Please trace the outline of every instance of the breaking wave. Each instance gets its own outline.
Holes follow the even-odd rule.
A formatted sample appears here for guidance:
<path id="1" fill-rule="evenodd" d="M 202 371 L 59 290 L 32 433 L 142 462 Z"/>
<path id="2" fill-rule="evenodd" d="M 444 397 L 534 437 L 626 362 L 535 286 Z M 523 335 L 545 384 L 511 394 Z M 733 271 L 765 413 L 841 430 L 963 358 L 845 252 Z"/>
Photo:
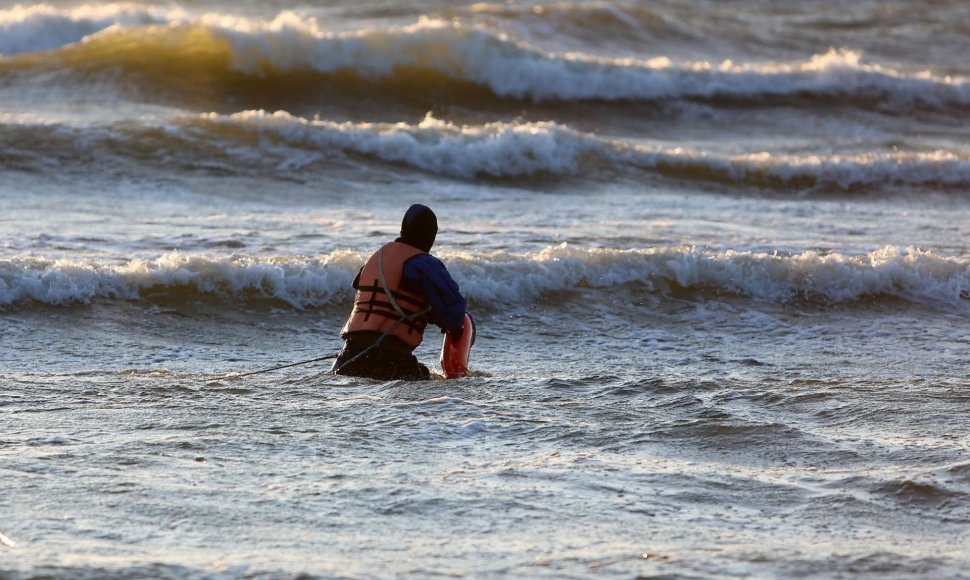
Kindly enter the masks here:
<path id="1" fill-rule="evenodd" d="M 306 168 L 351 154 L 443 176 L 467 179 L 483 176 L 513 178 L 537 175 L 569 176 L 598 171 L 634 171 L 655 173 L 671 178 L 780 189 L 849 189 L 885 185 L 970 187 L 970 153 L 950 151 L 876 151 L 843 155 L 797 155 L 773 152 L 727 155 L 675 147 L 648 146 L 577 131 L 556 122 L 516 123 L 497 122 L 480 125 L 459 125 L 428 116 L 420 123 L 352 123 L 300 118 L 284 112 L 249 111 L 231 115 L 209 114 L 135 119 L 106 125 L 77 126 L 25 116 L 0 115 L 0 159 L 8 166 L 45 171 L 52 163 L 133 161 L 139 163 L 201 167 L 219 165 L 224 170 L 246 171 L 255 166 L 286 172 Z"/>
<path id="2" fill-rule="evenodd" d="M 19 5 L 0 11 L 0 55 L 48 51 L 82 41 L 86 37 L 113 27 L 134 27 L 175 22 L 186 19 L 186 14 L 173 8 L 169 10 L 132 4 L 107 4 L 81 5 L 73 8 L 61 9 L 45 4 Z"/>
<path id="3" fill-rule="evenodd" d="M 616 287 L 632 285 L 641 293 L 714 292 L 780 303 L 805 301 L 823 304 L 848 303 L 868 298 L 886 297 L 942 308 L 963 306 L 970 297 L 970 262 L 915 249 L 884 248 L 863 256 L 809 252 L 791 255 L 744 251 L 719 252 L 687 247 L 664 247 L 627 250 L 609 249 L 583 249 L 563 244 L 534 253 L 443 253 L 442 257 L 470 300 L 480 306 L 536 303 L 555 293 L 585 292 L 609 301 Z M 348 302 L 350 283 L 366 256 L 358 252 L 338 251 L 323 256 L 262 258 L 241 256 L 225 257 L 171 253 L 149 260 L 133 260 L 120 266 L 96 262 L 18 258 L 0 259 L 0 307 L 34 303 L 57 305 L 87 304 L 99 300 L 193 301 L 213 298 L 228 303 L 270 299 L 299 309 Z"/>
<path id="4" fill-rule="evenodd" d="M 68 70 L 82 76 L 121 70 L 139 75 L 137 82 L 159 85 L 167 91 L 210 94 L 224 91 L 223 97 L 281 83 L 305 84 L 308 72 L 323 77 L 426 87 L 430 81 L 476 86 L 499 98 L 539 101 L 721 99 L 761 102 L 767 98 L 809 98 L 868 106 L 874 102 L 893 111 L 924 107 L 935 109 L 970 105 L 970 80 L 927 72 L 909 73 L 876 63 L 864 63 L 860 53 L 840 48 L 797 62 L 676 62 L 662 55 L 644 59 L 607 57 L 585 53 L 551 51 L 514 37 L 500 28 L 455 19 L 422 17 L 411 25 L 343 31 L 328 31 L 314 18 L 285 12 L 268 22 L 217 14 L 190 16 L 176 9 L 167 11 L 122 5 L 57 10 L 49 7 L 21 8 L 0 12 L 0 52 L 10 56 L 0 62 L 0 70 Z"/>

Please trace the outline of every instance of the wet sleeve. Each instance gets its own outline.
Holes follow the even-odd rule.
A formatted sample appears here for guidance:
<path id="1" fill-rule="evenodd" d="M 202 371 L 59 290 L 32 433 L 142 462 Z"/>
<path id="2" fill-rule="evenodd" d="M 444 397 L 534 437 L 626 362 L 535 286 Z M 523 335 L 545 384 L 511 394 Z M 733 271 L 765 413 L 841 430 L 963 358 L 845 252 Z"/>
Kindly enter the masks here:
<path id="1" fill-rule="evenodd" d="M 422 291 L 432 309 L 432 322 L 446 329 L 461 328 L 466 310 L 466 301 L 460 292 L 459 287 L 440 260 L 430 255 L 419 255 L 406 262 L 403 271 L 403 276 L 410 286 L 415 286 Z"/>

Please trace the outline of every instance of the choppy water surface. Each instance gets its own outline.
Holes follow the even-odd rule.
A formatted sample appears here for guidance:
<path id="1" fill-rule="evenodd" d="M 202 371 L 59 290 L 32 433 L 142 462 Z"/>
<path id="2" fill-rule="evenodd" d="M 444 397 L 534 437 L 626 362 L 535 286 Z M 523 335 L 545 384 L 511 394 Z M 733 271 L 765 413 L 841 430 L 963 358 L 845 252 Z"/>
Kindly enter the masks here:
<path id="1" fill-rule="evenodd" d="M 832 2 L 787 6 L 750 2 L 386 3 L 0 4 L 0 496 L 0 578 L 385 576 L 961 577 L 970 566 L 970 380 L 970 165 L 965 2 Z M 414 201 L 433 206 L 442 225 L 436 249 L 464 290 L 480 327 L 471 377 L 452 381 L 378 383 L 330 376 L 327 362 L 244 378 L 235 374 L 334 353 L 351 298 L 350 280 L 371 251 L 395 234 L 403 210 Z M 440 338 L 431 332 L 417 354 L 433 364 Z"/>

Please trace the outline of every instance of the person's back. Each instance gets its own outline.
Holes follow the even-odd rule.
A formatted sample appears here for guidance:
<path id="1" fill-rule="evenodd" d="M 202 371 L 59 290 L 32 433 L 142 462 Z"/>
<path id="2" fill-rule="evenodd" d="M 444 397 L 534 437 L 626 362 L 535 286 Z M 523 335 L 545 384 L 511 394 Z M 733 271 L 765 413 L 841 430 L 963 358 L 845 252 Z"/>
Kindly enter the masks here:
<path id="1" fill-rule="evenodd" d="M 436 215 L 426 206 L 415 204 L 408 209 L 402 221 L 401 236 L 394 241 L 384 245 L 367 260 L 352 284 L 356 291 L 354 307 L 341 332 L 346 344 L 333 366 L 334 373 L 385 380 L 399 379 L 418 380 L 431 378 L 427 367 L 419 363 L 412 353 L 421 342 L 427 323 L 433 323 L 457 337 L 462 332 L 466 303 L 457 285 L 441 262 L 429 253 L 437 233 Z"/>

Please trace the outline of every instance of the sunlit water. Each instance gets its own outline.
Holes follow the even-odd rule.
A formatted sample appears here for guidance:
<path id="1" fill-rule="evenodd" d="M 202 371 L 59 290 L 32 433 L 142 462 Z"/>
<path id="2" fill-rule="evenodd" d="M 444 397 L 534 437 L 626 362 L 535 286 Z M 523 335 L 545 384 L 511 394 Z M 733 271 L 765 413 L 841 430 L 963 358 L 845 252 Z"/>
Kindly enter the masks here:
<path id="1" fill-rule="evenodd" d="M 93 5 L 0 6 L 0 512 L 0 577 L 574 576 L 773 577 L 960 577 L 970 565 L 970 471 L 968 425 L 970 349 L 970 161 L 964 3 L 853 3 L 782 7 L 752 0 L 742 3 L 444 3 Z M 436 250 L 460 285 L 480 326 L 469 379 L 379 383 L 328 375 L 328 361 L 245 377 L 233 375 L 333 354 L 351 301 L 350 280 L 371 251 L 395 235 L 404 209 L 416 201 L 432 206 L 441 226 Z M 441 338 L 432 330 L 416 354 L 434 367 Z"/>

